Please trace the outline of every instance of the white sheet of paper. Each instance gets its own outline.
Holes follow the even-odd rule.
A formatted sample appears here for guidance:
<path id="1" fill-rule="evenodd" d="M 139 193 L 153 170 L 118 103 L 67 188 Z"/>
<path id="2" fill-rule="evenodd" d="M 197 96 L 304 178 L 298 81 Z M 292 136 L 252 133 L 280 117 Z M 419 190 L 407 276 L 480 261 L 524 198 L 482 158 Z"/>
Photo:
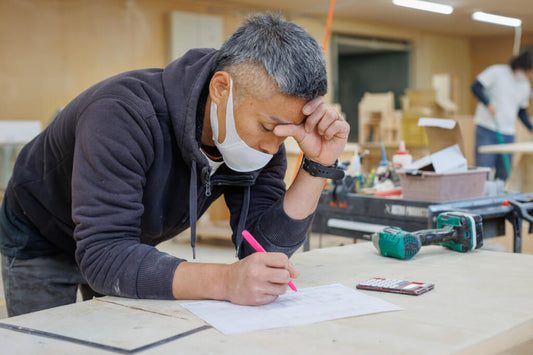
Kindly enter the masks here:
<path id="1" fill-rule="evenodd" d="M 458 144 L 455 144 L 432 154 L 431 155 L 431 159 L 434 169 L 436 173 L 449 173 L 464 172 L 468 170 L 467 166 L 468 166 L 466 158 L 463 155 Z"/>
<path id="2" fill-rule="evenodd" d="M 403 308 L 382 300 L 378 298 L 366 295 L 354 289 L 338 284 L 314 287 L 300 289 L 296 292 L 289 291 L 270 304 L 259 306 L 242 306 L 223 301 L 198 301 L 181 305 L 223 333 L 228 334 L 241 333 L 264 329 L 307 324 L 328 320 L 381 312 L 403 310 Z"/>

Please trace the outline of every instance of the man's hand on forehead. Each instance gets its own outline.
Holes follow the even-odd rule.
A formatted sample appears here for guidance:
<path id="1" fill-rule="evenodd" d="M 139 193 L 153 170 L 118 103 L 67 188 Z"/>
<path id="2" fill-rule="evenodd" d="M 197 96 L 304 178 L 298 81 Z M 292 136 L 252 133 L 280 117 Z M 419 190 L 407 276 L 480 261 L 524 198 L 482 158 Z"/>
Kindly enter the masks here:
<path id="1" fill-rule="evenodd" d="M 298 143 L 302 151 L 308 158 L 324 165 L 330 165 L 334 163 L 343 150 L 348 138 L 350 127 L 339 112 L 334 108 L 325 104 L 323 97 L 317 97 L 304 105 L 302 112 L 306 117 L 301 124 L 295 125 L 279 125 L 273 130 L 276 135 L 285 137 L 292 136 Z"/>
<path id="2" fill-rule="evenodd" d="M 318 97 L 308 102 L 304 107 L 303 111 L 307 116 L 305 120 L 305 132 L 310 133 L 317 128 L 319 134 L 329 140 L 333 137 L 336 132 L 336 130 L 329 128 L 338 121 L 344 121 L 342 116 L 334 107 L 326 105 L 324 102 L 323 97 Z"/>

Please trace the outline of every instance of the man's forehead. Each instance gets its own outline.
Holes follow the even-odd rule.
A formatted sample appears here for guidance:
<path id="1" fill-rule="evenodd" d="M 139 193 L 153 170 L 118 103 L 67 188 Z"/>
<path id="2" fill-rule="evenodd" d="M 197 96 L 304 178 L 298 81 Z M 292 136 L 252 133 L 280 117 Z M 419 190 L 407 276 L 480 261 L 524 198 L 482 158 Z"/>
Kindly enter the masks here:
<path id="1" fill-rule="evenodd" d="M 268 116 L 270 120 L 277 124 L 282 125 L 294 124 L 298 125 L 304 122 L 307 116 L 303 114 L 303 105 L 296 105 L 287 105 L 281 108 L 281 110 L 276 110 L 276 112 L 271 112 Z"/>
<path id="2" fill-rule="evenodd" d="M 269 106 L 269 118 L 274 122 L 278 124 L 299 124 L 303 122 L 306 116 L 303 113 L 303 108 L 307 101 L 301 98 L 278 93 L 268 102 Z"/>
<path id="3" fill-rule="evenodd" d="M 295 120 L 290 120 L 277 117 L 278 116 L 269 115 L 269 119 L 278 124 L 283 125 L 294 124 L 298 124 L 302 123 L 305 119 L 305 116 L 299 117 L 299 119 Z"/>

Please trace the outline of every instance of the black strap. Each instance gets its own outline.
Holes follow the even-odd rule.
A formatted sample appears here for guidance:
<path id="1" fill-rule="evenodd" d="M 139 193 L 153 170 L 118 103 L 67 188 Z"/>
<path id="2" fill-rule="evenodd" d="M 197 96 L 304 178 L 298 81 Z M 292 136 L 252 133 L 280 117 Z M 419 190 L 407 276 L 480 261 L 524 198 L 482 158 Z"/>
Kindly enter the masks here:
<path id="1" fill-rule="evenodd" d="M 345 172 L 342 170 L 337 168 L 337 162 L 333 165 L 329 166 L 325 166 L 311 160 L 304 155 L 302 163 L 302 168 L 306 171 L 313 176 L 326 178 L 336 180 L 341 179 L 345 176 Z"/>

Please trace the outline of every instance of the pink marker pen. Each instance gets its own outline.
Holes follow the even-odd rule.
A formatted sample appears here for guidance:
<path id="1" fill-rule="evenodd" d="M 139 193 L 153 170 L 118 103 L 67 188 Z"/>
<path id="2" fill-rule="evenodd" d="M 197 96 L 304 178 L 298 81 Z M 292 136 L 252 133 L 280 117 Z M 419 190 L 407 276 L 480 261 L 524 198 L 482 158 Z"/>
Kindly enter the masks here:
<path id="1" fill-rule="evenodd" d="M 257 241 L 247 230 L 243 230 L 242 233 L 243 236 L 254 249 L 258 252 L 266 252 L 265 250 Z M 296 287 L 293 283 L 292 281 L 289 281 L 288 285 L 293 291 L 297 292 L 297 288 Z"/>

